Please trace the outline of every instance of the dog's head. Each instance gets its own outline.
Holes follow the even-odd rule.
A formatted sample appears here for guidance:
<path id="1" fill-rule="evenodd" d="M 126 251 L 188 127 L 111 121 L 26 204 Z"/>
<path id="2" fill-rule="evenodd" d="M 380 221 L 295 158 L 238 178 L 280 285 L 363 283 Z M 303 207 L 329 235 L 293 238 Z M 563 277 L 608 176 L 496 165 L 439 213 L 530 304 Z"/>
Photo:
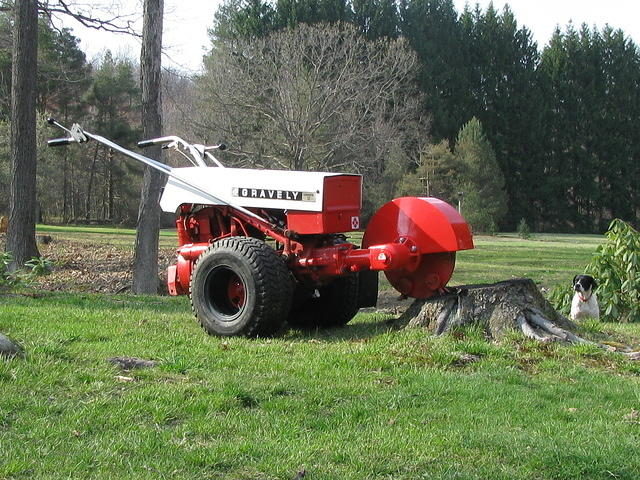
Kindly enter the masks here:
<path id="1" fill-rule="evenodd" d="M 597 283 L 593 277 L 589 275 L 576 275 L 573 280 L 573 289 L 584 297 L 590 296 L 593 290 L 597 287 Z"/>

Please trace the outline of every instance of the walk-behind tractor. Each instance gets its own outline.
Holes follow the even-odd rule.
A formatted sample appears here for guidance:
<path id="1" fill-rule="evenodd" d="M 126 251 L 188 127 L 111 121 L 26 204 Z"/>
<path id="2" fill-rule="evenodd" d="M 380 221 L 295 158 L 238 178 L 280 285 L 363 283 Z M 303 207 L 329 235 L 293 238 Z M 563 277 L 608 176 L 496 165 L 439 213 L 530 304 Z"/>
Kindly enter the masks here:
<path id="1" fill-rule="evenodd" d="M 350 321 L 361 307 L 376 306 L 378 291 L 378 271 L 383 271 L 393 287 L 406 297 L 425 298 L 442 293 L 454 270 L 456 251 L 474 248 L 469 226 L 452 206 L 436 198 L 408 197 L 395 199 L 381 207 L 370 220 L 359 247 L 348 241 L 345 233 L 361 230 L 362 176 L 338 173 L 225 168 L 210 152 L 225 145 L 208 146 L 187 143 L 179 137 L 171 136 L 142 141 L 139 146 L 161 145 L 179 151 L 194 166 L 174 168 L 124 148 L 101 136 L 89 133 L 76 124 L 69 130 L 51 118 L 50 123 L 66 130 L 68 137 L 48 141 L 50 146 L 96 141 L 167 175 L 168 179 L 160 201 L 163 212 L 177 212 L 178 249 L 176 263 L 168 268 L 168 288 L 171 295 L 189 294 L 195 315 L 206 331 L 216 335 L 270 335 L 285 325 L 340 326 Z"/>

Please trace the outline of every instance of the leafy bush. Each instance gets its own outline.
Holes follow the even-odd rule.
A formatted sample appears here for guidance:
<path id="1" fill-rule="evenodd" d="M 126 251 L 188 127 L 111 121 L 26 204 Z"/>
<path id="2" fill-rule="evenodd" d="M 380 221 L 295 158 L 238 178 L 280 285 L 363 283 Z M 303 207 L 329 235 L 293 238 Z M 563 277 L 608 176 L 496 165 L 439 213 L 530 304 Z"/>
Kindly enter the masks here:
<path id="1" fill-rule="evenodd" d="M 487 233 L 491 236 L 497 236 L 498 234 L 498 227 L 497 223 L 493 220 L 492 219 L 489 225 L 489 228 Z"/>
<path id="2" fill-rule="evenodd" d="M 53 265 L 51 261 L 44 257 L 34 257 L 24 265 L 30 269 L 28 276 L 32 277 L 47 275 L 52 272 Z"/>
<path id="3" fill-rule="evenodd" d="M 608 321 L 629 322 L 640 321 L 640 233 L 627 223 L 619 219 L 614 219 L 605 235 L 607 241 L 599 246 L 586 271 L 598 280 L 598 299 L 603 319 Z"/>
<path id="4" fill-rule="evenodd" d="M 519 237 L 526 240 L 531 238 L 531 230 L 526 221 L 524 218 L 522 218 L 517 228 L 517 232 Z"/>
<path id="5" fill-rule="evenodd" d="M 3 251 L 0 255 L 0 288 L 6 288 L 19 286 L 23 286 L 34 280 L 38 276 L 49 274 L 51 272 L 53 265 L 50 260 L 43 257 L 34 257 L 25 264 L 26 269 L 19 269 L 10 273 L 9 266 L 13 259 L 11 253 Z"/>
<path id="6" fill-rule="evenodd" d="M 20 283 L 20 279 L 19 275 L 15 272 L 9 272 L 9 266 L 12 261 L 12 255 L 8 252 L 2 252 L 0 255 L 0 288 L 12 287 Z"/>
<path id="7" fill-rule="evenodd" d="M 554 286 L 547 294 L 547 299 L 558 312 L 567 317 L 569 316 L 572 299 L 574 292 L 571 286 L 563 283 Z"/>

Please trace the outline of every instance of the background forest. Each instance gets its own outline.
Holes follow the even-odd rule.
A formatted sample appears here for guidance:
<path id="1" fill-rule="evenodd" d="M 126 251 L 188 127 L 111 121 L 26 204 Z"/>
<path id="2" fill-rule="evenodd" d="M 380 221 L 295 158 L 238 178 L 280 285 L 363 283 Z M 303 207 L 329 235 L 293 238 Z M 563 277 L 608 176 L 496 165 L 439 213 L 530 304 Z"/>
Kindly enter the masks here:
<path id="1" fill-rule="evenodd" d="M 539 46 L 510 10 L 468 8 L 458 13 L 450 0 L 278 0 L 226 0 L 212 20 L 211 47 L 200 76 L 188 79 L 179 72 L 164 71 L 164 131 L 203 143 L 226 142 L 230 148 L 220 159 L 231 165 L 359 172 L 365 177 L 365 213 L 370 214 L 380 204 L 399 194 L 430 194 L 458 205 L 477 231 L 513 229 L 524 219 L 535 231 L 603 232 L 614 217 L 639 225 L 640 215 L 640 50 L 621 30 L 569 26 L 555 32 L 546 45 Z M 138 59 L 117 58 L 108 52 L 90 64 L 70 30 L 56 30 L 43 17 L 39 32 L 38 109 L 42 117 L 39 128 L 38 197 L 40 221 L 65 223 L 94 222 L 132 224 L 136 222 L 142 170 L 97 144 L 87 148 L 46 149 L 44 140 L 57 134 L 46 127 L 43 119 L 52 114 L 65 123 L 79 122 L 88 129 L 131 147 L 141 138 Z M 11 12 L 0 13 L 0 215 L 8 209 L 8 158 L 12 25 Z"/>

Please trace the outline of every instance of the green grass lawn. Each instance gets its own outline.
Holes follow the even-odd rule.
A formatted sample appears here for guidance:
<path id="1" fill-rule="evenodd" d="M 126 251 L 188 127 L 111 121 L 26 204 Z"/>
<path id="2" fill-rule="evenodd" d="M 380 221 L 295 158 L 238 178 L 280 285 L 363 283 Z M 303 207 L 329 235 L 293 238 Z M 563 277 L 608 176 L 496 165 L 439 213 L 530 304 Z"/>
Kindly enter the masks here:
<path id="1" fill-rule="evenodd" d="M 271 339 L 216 338 L 205 335 L 191 315 L 187 298 L 58 293 L 0 296 L 0 330 L 22 344 L 28 353 L 25 359 L 0 360 L 0 479 L 88 478 L 111 479 L 153 479 L 288 480 L 305 468 L 305 479 L 361 480 L 366 479 L 637 479 L 640 468 L 640 364 L 593 347 L 540 344 L 513 335 L 500 343 L 489 343 L 475 330 L 435 339 L 419 329 L 396 330 L 389 314 L 360 314 L 346 328 L 320 331 L 290 331 Z M 454 283 L 488 282 L 526 275 L 545 285 L 566 281 L 584 268 L 602 236 L 537 236 L 529 242 L 508 235 L 476 238 L 477 250 L 459 253 Z M 640 346 L 640 326 L 591 324 L 582 335 L 600 334 Z M 39 231 L 130 246 L 134 232 L 51 231 L 41 227 Z M 116 356 L 138 357 L 159 362 L 150 369 L 122 371 L 107 361 Z M 162 239 L 174 242 L 170 232 Z"/>
<path id="2" fill-rule="evenodd" d="M 577 479 L 636 479 L 640 464 L 637 448 L 640 432 L 639 366 L 598 349 L 537 344 L 515 336 L 500 344 L 489 344 L 476 332 L 470 330 L 454 337 L 432 338 L 419 329 L 394 331 L 385 315 L 361 314 L 344 329 L 309 332 L 291 331 L 273 339 L 222 339 L 206 336 L 192 318 L 185 298 L 53 294 L 40 297 L 10 296 L 0 297 L 0 330 L 22 343 L 28 353 L 26 358 L 0 361 L 0 478 L 136 478 L 289 479 L 304 468 L 308 479 Z M 135 356 L 160 362 L 154 368 L 123 372 L 106 360 L 115 356 Z M 604 326 L 608 330 L 640 342 L 640 328 Z M 465 363 L 461 354 L 475 354 L 479 362 Z"/>
<path id="3" fill-rule="evenodd" d="M 37 225 L 37 233 L 50 235 L 55 239 L 71 240 L 76 241 L 89 241 L 104 244 L 108 244 L 125 248 L 133 248 L 135 241 L 136 230 L 129 228 L 121 228 L 101 226 L 71 226 Z M 173 229 L 162 229 L 160 232 L 160 247 L 163 248 L 175 247 L 177 243 L 177 235 L 174 227 Z"/>
<path id="4" fill-rule="evenodd" d="M 498 236 L 478 236 L 474 238 L 476 249 L 457 252 L 457 265 L 452 281 L 457 284 L 478 283 L 489 283 L 512 278 L 529 277 L 542 286 L 549 287 L 559 283 L 570 284 L 574 275 L 582 273 L 597 247 L 605 238 L 600 235 L 583 235 L 535 234 L 531 240 L 522 240 L 514 234 L 502 234 Z"/>

